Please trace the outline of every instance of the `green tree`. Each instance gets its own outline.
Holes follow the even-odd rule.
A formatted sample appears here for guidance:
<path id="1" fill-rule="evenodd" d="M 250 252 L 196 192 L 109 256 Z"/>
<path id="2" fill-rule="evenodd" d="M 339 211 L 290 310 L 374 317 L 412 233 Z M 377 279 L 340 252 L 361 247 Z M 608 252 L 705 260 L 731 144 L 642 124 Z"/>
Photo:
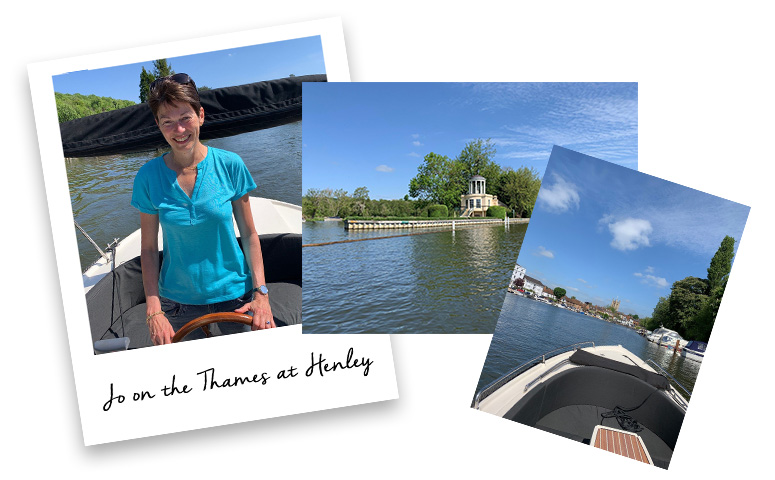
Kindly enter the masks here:
<path id="1" fill-rule="evenodd" d="M 708 298 L 708 281 L 695 277 L 687 277 L 682 280 L 674 282 L 669 299 L 669 316 L 672 326 L 665 326 L 675 330 L 683 335 L 690 327 L 693 322 L 693 318 L 701 309 Z"/>
<path id="2" fill-rule="evenodd" d="M 442 204 L 453 210 L 460 205 L 460 196 L 465 190 L 466 183 L 461 183 L 460 165 L 445 156 L 431 152 L 424 157 L 423 163 L 419 166 L 417 175 L 409 181 L 409 197 L 418 198 L 437 204 Z"/>
<path id="3" fill-rule="evenodd" d="M 515 171 L 508 166 L 501 174 L 500 183 L 500 192 L 498 195 L 498 200 L 507 205 L 510 210 L 512 210 L 517 217 L 524 218 L 530 217 L 540 189 L 541 181 L 538 172 L 531 168 L 522 167 Z"/>
<path id="4" fill-rule="evenodd" d="M 369 191 L 365 186 L 356 188 L 353 194 L 354 203 L 354 207 L 356 214 L 362 216 L 366 215 L 367 207 L 369 199 Z"/>
<path id="5" fill-rule="evenodd" d="M 673 323 L 670 318 L 669 308 L 669 297 L 660 297 L 653 311 L 652 316 L 647 325 L 643 326 L 649 330 L 653 330 L 662 326 L 670 328 L 674 327 Z"/>
<path id="6" fill-rule="evenodd" d="M 506 207 L 498 206 L 494 205 L 487 208 L 486 213 L 486 217 L 491 217 L 503 219 L 507 216 L 507 211 Z"/>
<path id="7" fill-rule="evenodd" d="M 565 296 L 567 292 L 564 288 L 560 287 L 556 287 L 553 291 L 554 296 L 559 300 L 560 300 Z"/>
<path id="8" fill-rule="evenodd" d="M 731 270 L 732 262 L 734 255 L 735 238 L 729 236 L 725 236 L 711 261 L 707 271 L 708 275 L 708 285 L 709 291 L 712 291 L 726 282 L 726 280 Z"/>
<path id="9" fill-rule="evenodd" d="M 174 75 L 175 73 L 171 66 L 166 59 L 160 59 L 153 61 L 154 72 L 153 73 L 156 78 L 164 77 Z"/>
<path id="10" fill-rule="evenodd" d="M 643 317 L 645 318 L 641 319 L 639 323 L 641 328 L 643 328 L 647 330 L 653 330 L 659 326 L 655 327 L 653 325 L 653 319 L 650 317 Z"/>
<path id="11" fill-rule="evenodd" d="M 431 205 L 428 210 L 428 217 L 437 218 L 448 218 L 448 209 L 446 205 L 438 205 Z"/>
<path id="12" fill-rule="evenodd" d="M 306 194 L 302 197 L 302 209 L 303 217 L 307 219 L 319 218 L 321 215 L 319 214 L 321 206 L 321 193 L 319 189 L 312 188 L 307 190 Z"/>
<path id="13" fill-rule="evenodd" d="M 345 217 L 351 214 L 352 207 L 351 209 L 353 203 L 352 198 L 348 196 L 348 192 L 342 189 L 336 189 L 332 195 L 334 208 L 334 212 L 331 216 Z"/>
<path id="14" fill-rule="evenodd" d="M 150 85 L 153 81 L 159 78 L 176 74 L 166 59 L 158 59 L 153 61 L 153 70 L 149 73 L 143 66 L 140 75 L 140 95 L 139 95 L 141 102 L 146 102 L 148 96 Z"/>
<path id="15" fill-rule="evenodd" d="M 152 73 L 146 71 L 143 66 L 140 75 L 140 82 L 139 86 L 140 92 L 139 98 L 141 103 L 147 102 L 150 85 L 155 79 Z"/>
<path id="16" fill-rule="evenodd" d="M 708 341 L 715 323 L 715 321 L 726 286 L 726 278 L 722 284 L 714 289 L 704 303 L 699 311 L 688 326 L 686 332 L 686 337 L 693 340 Z"/>
<path id="17" fill-rule="evenodd" d="M 465 193 L 470 178 L 475 175 L 480 175 L 486 179 L 486 189 L 488 194 L 498 195 L 500 188 L 501 178 L 501 167 L 495 163 L 492 159 L 496 152 L 495 144 L 490 139 L 484 140 L 480 139 L 476 139 L 467 143 L 459 155 L 453 161 L 459 164 L 459 168 L 458 172 L 461 177 L 457 180 L 464 186 L 460 193 L 461 194 Z"/>

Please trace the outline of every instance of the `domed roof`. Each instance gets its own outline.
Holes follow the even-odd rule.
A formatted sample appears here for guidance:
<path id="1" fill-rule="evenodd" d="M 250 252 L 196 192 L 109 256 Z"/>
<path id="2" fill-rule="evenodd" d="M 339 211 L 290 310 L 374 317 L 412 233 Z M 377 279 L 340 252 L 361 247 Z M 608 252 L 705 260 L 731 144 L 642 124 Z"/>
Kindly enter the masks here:
<path id="1" fill-rule="evenodd" d="M 486 180 L 485 178 L 479 175 L 474 175 L 474 176 L 469 179 L 471 180 Z"/>

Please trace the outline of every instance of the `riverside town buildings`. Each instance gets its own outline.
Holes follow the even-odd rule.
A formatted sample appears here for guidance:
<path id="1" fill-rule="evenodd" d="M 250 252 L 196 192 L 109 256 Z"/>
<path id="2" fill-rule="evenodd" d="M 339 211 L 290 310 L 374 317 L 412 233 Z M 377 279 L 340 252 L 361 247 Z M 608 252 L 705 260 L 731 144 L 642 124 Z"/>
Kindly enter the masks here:
<path id="1" fill-rule="evenodd" d="M 526 269 L 520 265 L 516 264 L 509 283 L 509 291 L 516 293 L 521 291 L 530 293 L 537 299 L 542 299 L 548 302 L 556 302 L 556 305 L 588 315 L 618 323 L 630 327 L 637 328 L 640 323 L 631 316 L 617 311 L 621 303 L 619 299 L 613 299 L 609 307 L 603 307 L 564 296 L 560 299 L 555 299 L 553 289 L 544 285 L 541 281 L 526 275 Z"/>

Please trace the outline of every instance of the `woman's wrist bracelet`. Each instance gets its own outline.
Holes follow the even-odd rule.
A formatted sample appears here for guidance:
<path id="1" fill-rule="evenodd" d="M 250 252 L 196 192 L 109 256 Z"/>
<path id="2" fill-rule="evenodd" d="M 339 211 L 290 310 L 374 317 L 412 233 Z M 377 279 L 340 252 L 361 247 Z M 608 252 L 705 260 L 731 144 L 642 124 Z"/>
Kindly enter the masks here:
<path id="1" fill-rule="evenodd" d="M 147 324 L 150 322 L 151 318 L 155 316 L 160 314 L 164 314 L 164 312 L 162 311 L 159 311 L 155 312 L 146 316 L 146 322 Z"/>

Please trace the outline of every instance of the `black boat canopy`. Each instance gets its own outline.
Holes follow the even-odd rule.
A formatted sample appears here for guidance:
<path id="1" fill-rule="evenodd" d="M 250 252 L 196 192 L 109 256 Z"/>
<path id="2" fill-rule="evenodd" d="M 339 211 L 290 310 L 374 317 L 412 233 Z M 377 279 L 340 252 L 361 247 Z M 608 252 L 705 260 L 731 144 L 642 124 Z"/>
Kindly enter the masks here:
<path id="1" fill-rule="evenodd" d="M 579 349 L 569 358 L 570 362 L 580 365 L 599 367 L 630 375 L 637 378 L 658 389 L 666 390 L 670 385 L 668 379 L 656 373 L 648 371 L 635 365 L 629 365 L 613 360 Z"/>
<path id="2" fill-rule="evenodd" d="M 302 115 L 302 82 L 326 82 L 326 74 L 298 76 L 237 86 L 214 89 L 200 92 L 200 99 L 205 112 L 205 121 L 200 133 L 201 140 L 225 137 L 278 126 L 300 120 Z M 145 103 L 74 120 L 60 124 L 60 129 L 65 157 L 83 157 L 132 153 L 166 147 L 167 143 L 156 125 L 150 108 Z"/>

